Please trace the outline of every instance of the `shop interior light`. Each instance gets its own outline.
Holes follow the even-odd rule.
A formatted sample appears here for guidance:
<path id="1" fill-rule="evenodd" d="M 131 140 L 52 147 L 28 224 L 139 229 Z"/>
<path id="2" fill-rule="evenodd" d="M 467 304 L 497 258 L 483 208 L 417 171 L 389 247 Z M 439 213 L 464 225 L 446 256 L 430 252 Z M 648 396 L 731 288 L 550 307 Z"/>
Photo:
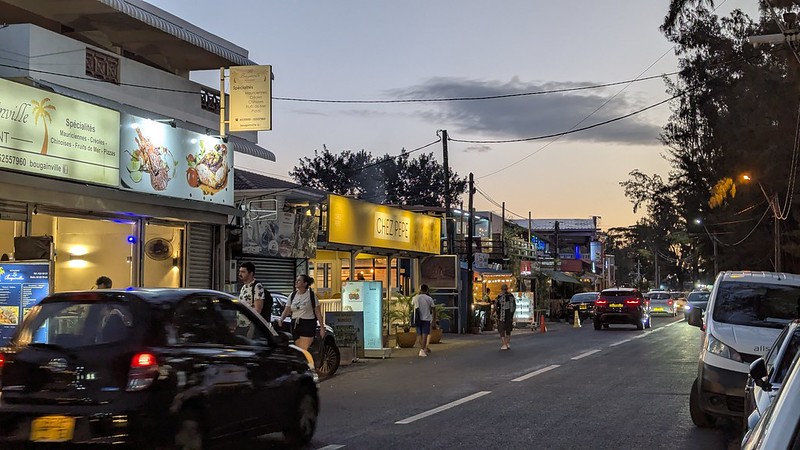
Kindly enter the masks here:
<path id="1" fill-rule="evenodd" d="M 173 263 L 173 267 L 176 268 L 179 266 L 179 259 L 176 257 L 177 258 L 173 258 L 172 263 Z"/>

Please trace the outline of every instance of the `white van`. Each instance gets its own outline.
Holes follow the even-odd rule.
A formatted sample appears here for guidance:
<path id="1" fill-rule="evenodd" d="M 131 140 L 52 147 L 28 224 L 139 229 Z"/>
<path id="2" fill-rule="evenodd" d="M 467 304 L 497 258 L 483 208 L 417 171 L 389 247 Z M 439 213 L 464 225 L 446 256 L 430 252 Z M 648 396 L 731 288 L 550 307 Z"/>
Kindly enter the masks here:
<path id="1" fill-rule="evenodd" d="M 701 327 L 704 333 L 698 368 L 698 376 L 692 387 L 690 395 L 690 412 L 693 422 L 700 427 L 712 427 L 718 418 L 731 417 L 741 420 L 744 410 L 744 394 L 750 363 L 765 355 L 787 323 L 800 317 L 800 275 L 766 272 L 728 271 L 719 273 L 710 295 L 704 324 L 700 309 L 689 310 L 688 324 Z"/>

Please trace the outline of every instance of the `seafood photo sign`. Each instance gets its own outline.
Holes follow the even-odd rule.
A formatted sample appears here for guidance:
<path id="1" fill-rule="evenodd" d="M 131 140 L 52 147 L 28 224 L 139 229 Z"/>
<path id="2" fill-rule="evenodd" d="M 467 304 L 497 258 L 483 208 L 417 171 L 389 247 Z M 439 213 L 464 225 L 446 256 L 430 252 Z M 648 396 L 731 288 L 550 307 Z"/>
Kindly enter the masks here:
<path id="1" fill-rule="evenodd" d="M 122 188 L 147 193 L 229 205 L 233 205 L 233 150 L 230 144 L 224 142 L 220 139 L 178 128 L 174 128 L 167 124 L 123 113 L 121 117 L 120 142 L 120 179 Z"/>

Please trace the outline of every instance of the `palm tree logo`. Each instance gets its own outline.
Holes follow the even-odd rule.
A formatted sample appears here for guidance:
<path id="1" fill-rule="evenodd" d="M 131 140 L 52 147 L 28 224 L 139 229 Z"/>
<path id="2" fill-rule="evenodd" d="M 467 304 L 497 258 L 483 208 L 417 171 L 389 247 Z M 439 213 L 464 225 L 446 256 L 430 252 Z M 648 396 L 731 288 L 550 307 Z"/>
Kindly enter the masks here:
<path id="1" fill-rule="evenodd" d="M 45 128 L 44 138 L 41 150 L 41 154 L 46 155 L 47 153 L 49 142 L 47 123 L 53 121 L 48 110 L 56 110 L 55 105 L 47 104 L 52 100 L 49 98 L 43 98 L 40 103 L 35 100 L 31 101 L 34 106 L 34 113 L 35 125 L 37 125 L 40 117 L 41 117 Z"/>

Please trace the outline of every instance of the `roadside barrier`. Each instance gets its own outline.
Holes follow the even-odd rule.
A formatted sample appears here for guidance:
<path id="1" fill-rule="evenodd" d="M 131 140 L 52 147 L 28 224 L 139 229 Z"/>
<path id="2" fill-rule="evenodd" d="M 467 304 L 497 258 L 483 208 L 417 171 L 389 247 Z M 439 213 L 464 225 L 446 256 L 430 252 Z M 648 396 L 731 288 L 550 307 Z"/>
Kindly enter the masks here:
<path id="1" fill-rule="evenodd" d="M 576 309 L 574 312 L 573 328 L 581 328 L 582 325 L 581 324 L 579 313 Z"/>

